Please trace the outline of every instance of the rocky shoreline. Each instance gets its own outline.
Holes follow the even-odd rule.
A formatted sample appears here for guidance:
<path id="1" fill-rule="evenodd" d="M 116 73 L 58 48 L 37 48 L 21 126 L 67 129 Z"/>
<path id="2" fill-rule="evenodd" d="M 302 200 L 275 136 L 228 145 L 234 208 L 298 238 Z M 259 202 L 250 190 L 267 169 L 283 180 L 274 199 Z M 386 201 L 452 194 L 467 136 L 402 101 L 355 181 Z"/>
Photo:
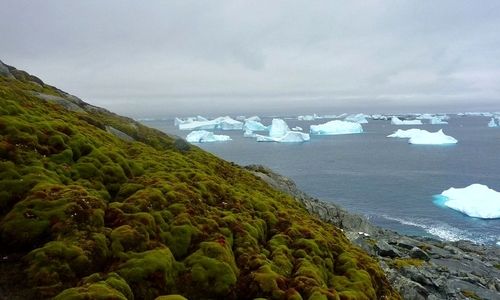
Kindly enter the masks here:
<path id="1" fill-rule="evenodd" d="M 310 196 L 299 190 L 292 180 L 284 176 L 280 175 L 265 167 L 257 165 L 246 166 L 246 168 L 275 188 L 293 196 L 304 205 L 309 212 L 328 222 L 333 224 L 342 229 L 348 238 L 354 243 L 379 260 L 380 264 L 394 288 L 398 290 L 402 297 L 409 300 L 418 299 L 500 299 L 500 248 L 496 246 L 478 245 L 468 241 L 448 242 L 430 238 L 404 235 L 378 227 L 370 223 L 366 218 L 349 212 L 337 205 L 319 200 Z"/>

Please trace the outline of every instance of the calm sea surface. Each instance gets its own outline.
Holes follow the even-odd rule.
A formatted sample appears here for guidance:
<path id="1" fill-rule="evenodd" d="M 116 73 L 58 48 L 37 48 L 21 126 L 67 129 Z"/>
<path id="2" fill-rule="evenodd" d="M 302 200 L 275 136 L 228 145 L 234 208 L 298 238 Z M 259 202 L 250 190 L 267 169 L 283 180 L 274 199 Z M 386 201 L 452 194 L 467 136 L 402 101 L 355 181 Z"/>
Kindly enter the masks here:
<path id="1" fill-rule="evenodd" d="M 233 140 L 228 142 L 199 144 L 202 148 L 225 159 L 242 165 L 263 164 L 293 179 L 302 190 L 315 197 L 340 204 L 349 210 L 365 215 L 375 224 L 407 234 L 418 235 L 430 235 L 448 240 L 467 239 L 482 243 L 498 243 L 500 239 L 500 219 L 486 220 L 472 218 L 450 209 L 437 206 L 433 203 L 433 196 L 451 187 L 464 187 L 474 183 L 484 184 L 500 192 L 500 128 L 487 128 L 488 117 L 461 117 L 453 116 L 448 125 L 394 126 L 388 121 L 371 121 L 363 125 L 364 134 L 326 136 L 311 136 L 311 142 L 296 144 L 260 143 L 251 138 L 243 138 L 243 131 L 225 131 L 216 133 L 230 135 Z M 458 144 L 449 146 L 408 145 L 407 139 L 385 138 L 399 128 L 405 129 L 418 128 L 434 131 L 442 128 L 445 133 L 458 139 Z M 146 125 L 170 133 L 185 137 L 190 131 L 179 131 L 173 124 L 173 120 L 159 121 L 142 121 Z M 309 125 L 323 123 L 329 120 L 299 121 L 295 119 L 285 119 L 290 127 L 301 126 L 307 133 Z M 266 126 L 271 123 L 271 118 L 262 118 Z"/>

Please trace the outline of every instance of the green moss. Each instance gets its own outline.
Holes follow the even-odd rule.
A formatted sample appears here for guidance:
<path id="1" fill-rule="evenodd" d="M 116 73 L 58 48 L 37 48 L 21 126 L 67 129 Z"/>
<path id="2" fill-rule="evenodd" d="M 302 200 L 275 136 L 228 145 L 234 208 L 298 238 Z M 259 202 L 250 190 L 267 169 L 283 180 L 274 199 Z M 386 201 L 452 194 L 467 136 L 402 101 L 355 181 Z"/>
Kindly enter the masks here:
<path id="1" fill-rule="evenodd" d="M 424 264 L 424 261 L 420 259 L 410 258 L 396 258 L 390 262 L 391 265 L 399 269 L 404 268 L 410 266 L 420 267 L 421 266 Z"/>
<path id="2" fill-rule="evenodd" d="M 186 300 L 188 299 L 180 295 L 166 295 L 164 296 L 160 296 L 155 299 L 156 300 Z"/>
<path id="3" fill-rule="evenodd" d="M 129 253 L 128 260 L 119 266 L 116 271 L 131 287 L 135 297 L 139 299 L 154 298 L 174 287 L 177 274 L 181 270 L 181 265 L 176 262 L 170 250 L 166 249 L 159 249 L 151 250 L 139 253 Z"/>
<path id="4" fill-rule="evenodd" d="M 462 295 L 463 295 L 469 299 L 479 300 L 483 299 L 482 298 L 478 296 L 475 292 L 467 290 L 463 290 L 461 291 Z"/>
<path id="5" fill-rule="evenodd" d="M 295 299 L 400 299 L 388 283 L 378 263 L 352 245 L 338 229 L 311 216 L 295 199 L 273 189 L 259 178 L 236 165 L 222 160 L 183 141 L 146 127 L 134 121 L 88 105 L 56 89 L 34 80 L 29 74 L 19 73 L 21 80 L 0 78 L 0 241 L 6 253 L 25 253 L 26 275 L 40 299 L 52 297 L 62 292 L 58 297 L 73 299 L 104 297 L 150 299 L 163 295 L 181 294 L 194 299 L 242 298 Z M 36 93 L 55 95 L 81 108 L 79 112 L 69 111 L 60 105 L 37 98 Z M 109 125 L 133 137 L 135 141 L 125 142 L 105 130 Z"/>
<path id="6" fill-rule="evenodd" d="M 53 241 L 46 244 L 42 247 L 32 251 L 26 257 L 29 262 L 28 275 L 29 279 L 35 286 L 46 287 L 55 287 L 44 291 L 48 295 L 57 293 L 63 287 L 69 284 L 77 282 L 79 278 L 85 275 L 93 269 L 91 260 L 87 255 L 82 248 L 68 242 L 57 241 Z"/>
<path id="7" fill-rule="evenodd" d="M 219 242 L 204 242 L 200 244 L 200 249 L 185 259 L 185 264 L 191 275 L 192 283 L 193 287 L 197 286 L 199 290 L 203 290 L 206 296 L 222 297 L 228 293 L 232 287 L 236 284 L 238 272 L 231 249 L 224 241 Z"/>
<path id="8" fill-rule="evenodd" d="M 115 273 L 111 273 L 106 275 L 96 273 L 83 279 L 83 285 L 78 287 L 67 289 L 62 292 L 53 299 L 56 300 L 65 300 L 69 299 L 73 300 L 100 299 L 133 300 L 134 298 L 132 291 L 125 280 Z"/>

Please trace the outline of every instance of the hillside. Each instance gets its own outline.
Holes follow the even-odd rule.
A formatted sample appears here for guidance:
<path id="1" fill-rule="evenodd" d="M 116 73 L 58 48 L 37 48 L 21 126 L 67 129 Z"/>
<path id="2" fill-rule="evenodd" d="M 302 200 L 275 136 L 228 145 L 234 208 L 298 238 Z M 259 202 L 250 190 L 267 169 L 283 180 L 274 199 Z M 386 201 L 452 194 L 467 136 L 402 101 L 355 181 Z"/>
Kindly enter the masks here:
<path id="1" fill-rule="evenodd" d="M 54 87 L 44 84 L 42 80 L 0 63 L 0 237 L 1 241 L 0 298 L 17 299 L 34 298 L 77 299 L 154 299 L 162 295 L 181 295 L 189 299 L 400 299 L 399 295 L 392 289 L 377 262 L 358 247 L 351 244 L 339 229 L 308 213 L 303 205 L 290 196 L 273 188 L 251 172 L 216 157 L 177 138 L 146 127 L 132 120 L 91 105 Z M 169 296 L 162 299 L 184 299 L 180 296 Z"/>

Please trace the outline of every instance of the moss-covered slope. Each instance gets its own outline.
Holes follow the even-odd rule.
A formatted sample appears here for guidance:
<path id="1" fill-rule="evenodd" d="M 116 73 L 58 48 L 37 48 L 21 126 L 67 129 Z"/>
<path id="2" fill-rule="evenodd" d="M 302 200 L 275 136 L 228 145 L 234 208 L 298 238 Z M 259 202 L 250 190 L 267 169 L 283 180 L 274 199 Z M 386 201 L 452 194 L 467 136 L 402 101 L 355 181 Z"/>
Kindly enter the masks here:
<path id="1" fill-rule="evenodd" d="M 294 199 L 272 188 L 249 172 L 175 138 L 90 105 L 76 98 L 18 71 L 9 76 L 0 76 L 0 232 L 3 260 L 0 264 L 20 268 L 0 275 L 24 278 L 34 297 L 64 299 L 152 299 L 164 295 L 181 295 L 189 299 L 251 299 L 259 297 L 271 299 L 398 299 L 375 260 L 349 243 L 340 230 L 312 216 Z M 170 296 L 164 299 L 184 299 L 180 296 Z"/>

